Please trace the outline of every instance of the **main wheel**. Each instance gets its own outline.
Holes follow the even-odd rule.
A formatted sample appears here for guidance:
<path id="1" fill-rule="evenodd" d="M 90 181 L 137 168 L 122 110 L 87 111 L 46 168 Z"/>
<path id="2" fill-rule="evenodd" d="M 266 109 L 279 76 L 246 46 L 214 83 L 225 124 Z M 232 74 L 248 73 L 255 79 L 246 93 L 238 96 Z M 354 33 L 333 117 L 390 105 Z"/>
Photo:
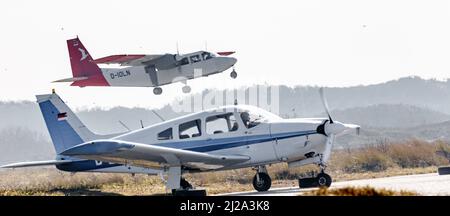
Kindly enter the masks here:
<path id="1" fill-rule="evenodd" d="M 191 87 L 187 85 L 183 86 L 182 89 L 183 93 L 190 93 L 191 89 Z"/>
<path id="2" fill-rule="evenodd" d="M 237 73 L 233 68 L 233 70 L 230 74 L 231 78 L 236 79 L 237 77 Z"/>
<path id="3" fill-rule="evenodd" d="M 327 174 L 325 173 L 322 173 L 318 174 L 316 178 L 317 184 L 320 187 L 330 187 L 332 182 L 332 178 Z"/>
<path id="4" fill-rule="evenodd" d="M 153 93 L 156 95 L 158 95 L 162 94 L 162 90 L 163 92 L 162 88 L 158 87 L 156 87 L 153 89 Z"/>
<path id="5" fill-rule="evenodd" d="M 270 189 L 271 185 L 271 179 L 269 175 L 265 173 L 260 173 L 256 174 L 253 179 L 253 183 L 254 189 L 260 192 L 266 191 Z M 259 182 L 258 180 L 257 174 L 258 175 L 259 175 Z"/>

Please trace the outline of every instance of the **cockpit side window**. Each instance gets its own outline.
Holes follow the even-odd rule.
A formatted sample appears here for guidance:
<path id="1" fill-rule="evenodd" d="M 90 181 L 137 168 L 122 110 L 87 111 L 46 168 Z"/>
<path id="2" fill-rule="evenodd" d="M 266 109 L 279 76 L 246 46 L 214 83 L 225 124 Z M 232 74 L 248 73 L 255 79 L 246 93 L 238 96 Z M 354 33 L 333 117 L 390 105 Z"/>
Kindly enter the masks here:
<path id="1" fill-rule="evenodd" d="M 198 56 L 200 55 L 194 55 L 190 57 L 191 63 L 195 63 L 201 61 L 200 57 Z"/>
<path id="2" fill-rule="evenodd" d="M 202 54 L 202 59 L 205 60 L 211 59 L 213 56 L 210 54 L 212 53 L 204 52 Z"/>
<path id="3" fill-rule="evenodd" d="M 238 130 L 238 125 L 235 118 L 233 113 L 226 113 L 228 114 L 217 115 L 211 116 L 206 119 L 206 133 L 209 134 L 215 134 L 226 133 L 236 131 Z"/>
<path id="4" fill-rule="evenodd" d="M 260 121 L 263 117 L 259 115 L 255 115 L 248 112 L 241 112 L 240 116 L 245 126 L 249 129 L 254 127 L 260 124 L 261 123 Z"/>
<path id="5" fill-rule="evenodd" d="M 199 119 L 191 121 L 179 125 L 179 138 L 182 139 L 192 138 L 201 136 L 201 120 Z"/>
<path id="6" fill-rule="evenodd" d="M 169 128 L 165 130 L 159 133 L 158 132 L 157 139 L 160 140 L 169 140 L 173 139 L 173 132 L 172 128 Z"/>

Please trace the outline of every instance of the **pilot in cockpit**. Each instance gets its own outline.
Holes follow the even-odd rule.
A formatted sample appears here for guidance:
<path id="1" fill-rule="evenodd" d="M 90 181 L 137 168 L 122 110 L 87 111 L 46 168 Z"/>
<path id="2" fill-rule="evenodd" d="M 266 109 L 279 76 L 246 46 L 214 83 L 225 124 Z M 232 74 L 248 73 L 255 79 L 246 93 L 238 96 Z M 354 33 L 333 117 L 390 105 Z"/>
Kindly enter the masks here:
<path id="1" fill-rule="evenodd" d="M 205 52 L 203 52 L 202 55 L 203 60 L 207 60 L 211 58 L 209 53 Z"/>
<path id="2" fill-rule="evenodd" d="M 248 112 L 242 112 L 240 115 L 243 122 L 246 127 L 248 128 L 250 121 L 250 116 Z"/>

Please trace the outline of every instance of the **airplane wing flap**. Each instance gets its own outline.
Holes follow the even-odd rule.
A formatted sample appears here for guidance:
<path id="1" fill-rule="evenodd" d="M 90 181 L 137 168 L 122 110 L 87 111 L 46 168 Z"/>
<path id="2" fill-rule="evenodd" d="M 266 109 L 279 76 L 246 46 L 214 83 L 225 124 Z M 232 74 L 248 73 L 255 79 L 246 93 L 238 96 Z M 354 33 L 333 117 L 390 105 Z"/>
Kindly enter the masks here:
<path id="1" fill-rule="evenodd" d="M 247 156 L 235 155 L 216 155 L 180 149 L 170 148 L 161 146 L 121 141 L 104 140 L 106 141 L 95 141 L 75 146 L 60 153 L 63 155 L 80 157 L 81 158 L 93 160 L 99 160 L 117 163 L 133 164 L 150 167 L 159 166 L 162 164 L 170 165 L 174 166 L 183 165 L 191 167 L 206 167 L 209 165 L 220 167 L 245 161 L 251 159 Z"/>

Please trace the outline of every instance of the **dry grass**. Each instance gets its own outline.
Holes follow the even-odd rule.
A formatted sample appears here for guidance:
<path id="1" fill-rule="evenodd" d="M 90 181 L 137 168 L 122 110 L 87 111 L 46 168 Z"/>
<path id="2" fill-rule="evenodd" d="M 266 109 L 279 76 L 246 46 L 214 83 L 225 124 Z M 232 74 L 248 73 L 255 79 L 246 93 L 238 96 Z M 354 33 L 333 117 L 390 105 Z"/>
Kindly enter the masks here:
<path id="1" fill-rule="evenodd" d="M 414 192 L 406 191 L 394 191 L 386 189 L 377 189 L 367 186 L 365 187 L 349 187 L 332 189 L 322 188 L 308 192 L 304 195 L 315 196 L 417 196 L 418 194 Z"/>
<path id="2" fill-rule="evenodd" d="M 58 171 L 54 168 L 22 169 L 0 171 L 0 195 L 125 195 L 145 195 L 166 194 L 165 186 L 158 176 L 137 175 L 133 177 L 127 174 L 78 173 L 74 174 Z M 436 156 L 435 151 L 440 148 L 448 148 L 449 144 L 441 142 L 430 143 L 414 140 L 400 143 L 383 144 L 360 149 L 334 151 L 327 171 L 336 181 L 374 178 L 403 175 L 429 173 L 436 172 L 437 166 L 446 164 L 447 160 L 442 157 Z M 249 168 L 235 170 L 184 175 L 195 186 L 207 189 L 209 194 L 214 194 L 241 191 L 252 190 L 252 181 L 255 171 Z M 273 179 L 272 187 L 291 186 L 297 186 L 297 178 L 302 177 L 301 173 L 306 173 L 312 170 L 318 171 L 317 166 L 311 165 L 288 170 L 286 164 L 275 164 L 267 168 Z"/>
<path id="3" fill-rule="evenodd" d="M 80 173 L 74 174 L 57 171 L 55 168 L 38 168 L 34 169 L 30 168 L 28 169 L 19 169 L 4 171 L 0 172 L 0 195 L 55 195 L 76 194 L 76 191 L 88 191 L 92 189 L 98 189 L 107 184 L 116 183 L 123 183 L 125 175 L 90 173 Z"/>
<path id="4" fill-rule="evenodd" d="M 439 166 L 447 163 L 446 159 L 436 154 L 436 150 L 450 145 L 441 141 L 436 141 L 431 143 L 418 140 L 409 140 L 409 141 L 393 143 L 385 143 L 385 142 L 359 149 L 350 149 L 338 151 L 335 151 L 331 159 L 335 163 L 329 163 L 331 164 L 330 168 L 334 170 L 340 170 L 347 173 L 364 172 L 377 172 L 384 171 L 390 168 L 394 168 L 398 167 L 403 168 L 422 168 L 432 166 Z"/>

